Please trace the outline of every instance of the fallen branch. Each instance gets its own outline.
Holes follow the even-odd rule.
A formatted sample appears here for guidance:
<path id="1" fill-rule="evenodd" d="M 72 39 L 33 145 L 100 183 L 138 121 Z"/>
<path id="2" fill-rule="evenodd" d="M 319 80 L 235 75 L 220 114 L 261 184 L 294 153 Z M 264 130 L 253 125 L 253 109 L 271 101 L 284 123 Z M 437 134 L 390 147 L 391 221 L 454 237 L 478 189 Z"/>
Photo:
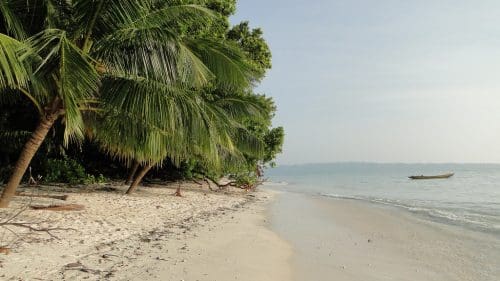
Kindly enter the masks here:
<path id="1" fill-rule="evenodd" d="M 210 186 L 210 182 L 217 186 L 219 190 L 221 190 L 230 186 L 234 187 L 235 185 L 236 187 L 236 183 L 235 181 L 231 181 L 227 183 L 223 184 L 219 183 L 215 180 L 210 178 L 205 178 L 205 180 L 209 185 L 210 190 L 214 191 L 213 190 Z"/>
<path id="2" fill-rule="evenodd" d="M 14 210 L 9 214 L 8 213 L 0 219 L 0 230 L 4 230 L 0 234 L 0 253 L 8 254 L 13 245 L 18 241 L 22 241 L 26 235 L 31 232 L 41 233 L 45 233 L 51 237 L 55 239 L 60 239 L 52 232 L 57 231 L 64 231 L 71 230 L 76 231 L 76 229 L 69 228 L 51 227 L 40 227 L 39 225 L 48 223 L 48 221 L 27 222 L 20 218 L 22 213 L 29 209 L 32 201 L 32 197 L 31 200 L 25 204 Z M 19 232 L 18 229 L 26 229 L 30 232 Z"/>
<path id="3" fill-rule="evenodd" d="M 197 179 L 192 179 L 192 181 L 200 186 L 203 186 L 203 183 L 199 181 L 195 180 Z"/>
<path id="4" fill-rule="evenodd" d="M 47 198 L 56 199 L 65 201 L 68 199 L 69 195 L 41 195 L 26 193 L 16 193 L 16 196 L 29 197 Z"/>
<path id="5" fill-rule="evenodd" d="M 31 205 L 30 208 L 36 210 L 40 210 L 59 211 L 76 211 L 83 210 L 85 207 L 83 205 L 73 204 L 69 204 L 65 205 L 51 205 L 47 206 L 39 205 Z"/>
<path id="6" fill-rule="evenodd" d="M 209 179 L 206 178 L 202 179 L 206 182 L 208 187 L 210 191 L 215 191 L 212 187 L 210 182 Z"/>
<path id="7" fill-rule="evenodd" d="M 53 228 L 39 228 L 32 226 L 35 223 L 28 223 L 14 222 L 10 222 L 8 223 L 0 223 L 0 227 L 4 227 L 10 231 L 12 230 L 8 228 L 10 226 L 15 227 L 24 228 L 34 232 L 42 232 L 46 233 L 53 238 L 60 240 L 57 236 L 52 233 L 52 231 L 66 231 L 71 230 L 76 231 L 76 229 L 70 228 L 61 228 L 57 227 Z"/>

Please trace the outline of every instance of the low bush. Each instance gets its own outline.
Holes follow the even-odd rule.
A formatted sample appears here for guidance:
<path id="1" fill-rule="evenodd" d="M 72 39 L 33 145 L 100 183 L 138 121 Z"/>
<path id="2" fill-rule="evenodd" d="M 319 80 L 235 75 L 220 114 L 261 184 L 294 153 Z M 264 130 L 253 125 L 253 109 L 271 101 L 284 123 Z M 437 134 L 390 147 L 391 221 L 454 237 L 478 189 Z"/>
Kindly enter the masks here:
<path id="1" fill-rule="evenodd" d="M 68 158 L 64 158 L 62 159 L 48 159 L 44 168 L 44 171 L 42 175 L 42 181 L 47 183 L 48 182 L 56 182 L 67 183 L 71 185 L 80 184 L 87 184 L 100 183 L 106 181 L 103 175 L 101 174 L 97 177 L 86 173 L 85 168 L 79 163 L 76 160 Z"/>

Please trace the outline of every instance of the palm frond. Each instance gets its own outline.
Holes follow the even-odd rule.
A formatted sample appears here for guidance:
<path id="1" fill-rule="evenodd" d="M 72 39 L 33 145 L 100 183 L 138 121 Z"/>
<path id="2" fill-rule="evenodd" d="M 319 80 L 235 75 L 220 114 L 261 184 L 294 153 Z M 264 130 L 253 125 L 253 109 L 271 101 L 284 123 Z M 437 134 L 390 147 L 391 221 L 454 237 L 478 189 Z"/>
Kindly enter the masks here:
<path id="1" fill-rule="evenodd" d="M 66 124 L 64 137 L 66 144 L 70 138 L 83 139 L 84 135 L 84 125 L 81 113 L 80 107 L 82 103 L 93 98 L 98 89 L 99 79 L 96 69 L 90 62 L 90 58 L 86 57 L 75 45 L 63 37 L 61 41 L 60 76 L 60 89 L 59 94 L 63 101 L 65 112 L 65 120 Z"/>
<path id="2" fill-rule="evenodd" d="M 58 97 L 62 100 L 65 113 L 65 130 L 64 137 L 65 143 L 83 138 L 84 134 L 84 126 L 80 108 L 85 103 L 93 98 L 97 92 L 99 85 L 99 77 L 90 57 L 84 53 L 67 38 L 65 32 L 57 29 L 50 29 L 30 39 L 33 50 L 40 56 L 40 61 L 37 66 L 36 73 L 38 76 L 47 77 L 55 76 Z"/>
<path id="3" fill-rule="evenodd" d="M 210 139 L 206 138 L 206 133 L 210 128 L 210 120 L 203 120 L 202 109 L 199 98 L 194 94 L 183 89 L 140 77 L 117 77 L 103 80 L 101 94 L 104 110 L 103 121 L 98 125 L 101 136 L 97 136 L 109 152 L 116 156 L 134 159 L 145 162 L 148 158 L 157 162 L 161 161 L 166 157 L 185 159 L 190 147 L 195 146 L 199 149 L 207 150 L 210 146 Z M 120 133 L 120 138 L 114 137 Z M 115 118 L 117 114 L 121 118 Z M 110 134 L 115 136 L 106 136 Z"/>
<path id="4" fill-rule="evenodd" d="M 170 5 L 165 1 L 161 8 L 153 8 L 141 17 L 128 24 L 123 26 L 125 28 L 134 28 L 147 26 L 150 27 L 159 27 L 172 29 L 181 26 L 187 26 L 194 23 L 201 22 L 205 22 L 216 17 L 215 13 L 211 10 L 202 6 L 189 4 L 185 5 Z"/>
<path id="5" fill-rule="evenodd" d="M 149 1 L 123 0 L 73 0 L 75 15 L 75 25 L 79 27 L 77 33 L 83 41 L 91 39 L 97 40 L 117 30 L 122 26 L 130 23 L 140 17 L 147 11 L 144 4 Z"/>
<path id="6" fill-rule="evenodd" d="M 28 49 L 25 44 L 9 36 L 0 33 L 0 89 L 8 87 L 14 88 L 27 86 L 30 78 L 30 68 L 28 63 L 22 59 L 21 54 Z"/>
<path id="7" fill-rule="evenodd" d="M 105 66 L 107 74 L 125 74 L 133 76 L 142 76 L 172 83 L 178 79 L 178 73 L 177 60 L 179 53 L 178 35 L 167 30 L 159 28 L 147 28 L 143 29 L 126 29 L 120 30 L 95 43 L 91 55 Z"/>
<path id="8" fill-rule="evenodd" d="M 250 65 L 246 60 L 244 55 L 238 47 L 229 42 L 219 42 L 207 39 L 193 39 L 185 38 L 184 43 L 189 51 L 190 51 L 203 62 L 206 66 L 216 77 L 217 85 L 221 88 L 231 90 L 248 88 L 254 79 L 256 74 Z"/>
<path id="9" fill-rule="evenodd" d="M 240 122 L 246 118 L 250 118 L 258 120 L 266 118 L 266 113 L 260 104 L 256 101 L 254 95 L 245 94 L 243 95 L 232 95 L 228 97 L 225 97 L 214 100 L 213 103 L 224 110 L 231 118 Z"/>
<path id="10" fill-rule="evenodd" d="M 0 1 L 0 15 L 1 19 L 2 19 L 7 31 L 13 36 L 18 39 L 21 40 L 26 38 L 26 33 L 19 19 L 15 13 L 11 8 L 9 5 L 9 1 Z"/>

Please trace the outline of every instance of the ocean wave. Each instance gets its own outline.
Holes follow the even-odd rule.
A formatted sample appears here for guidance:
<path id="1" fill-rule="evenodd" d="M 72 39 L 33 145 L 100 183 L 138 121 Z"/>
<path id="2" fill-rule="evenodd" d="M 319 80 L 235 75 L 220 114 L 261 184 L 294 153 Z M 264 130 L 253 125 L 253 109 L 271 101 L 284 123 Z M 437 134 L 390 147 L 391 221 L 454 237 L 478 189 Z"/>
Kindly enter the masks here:
<path id="1" fill-rule="evenodd" d="M 267 181 L 263 183 L 263 185 L 268 186 L 287 186 L 290 184 L 284 181 L 274 182 L 276 181 Z"/>
<path id="2" fill-rule="evenodd" d="M 437 206 L 424 206 L 425 202 L 418 202 L 417 206 L 415 202 L 411 202 L 400 200 L 393 200 L 384 198 L 380 198 L 357 196 L 334 194 L 329 193 L 327 194 L 318 194 L 325 197 L 340 199 L 357 200 L 380 204 L 381 204 L 404 209 L 412 213 L 425 216 L 437 221 L 456 225 L 461 225 L 470 227 L 476 230 L 478 229 L 487 231 L 500 232 L 500 214 L 493 212 L 488 212 L 484 210 L 480 210 L 471 208 L 458 208 L 456 205 L 455 208 L 441 208 Z"/>

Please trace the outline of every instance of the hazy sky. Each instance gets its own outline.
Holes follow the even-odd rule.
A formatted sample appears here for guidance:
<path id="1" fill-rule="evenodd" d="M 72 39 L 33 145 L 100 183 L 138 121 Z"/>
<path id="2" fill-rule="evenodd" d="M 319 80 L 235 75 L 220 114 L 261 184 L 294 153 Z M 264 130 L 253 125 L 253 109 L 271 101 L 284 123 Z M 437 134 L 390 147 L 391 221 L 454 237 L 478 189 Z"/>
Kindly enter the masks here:
<path id="1" fill-rule="evenodd" d="M 232 21 L 249 20 L 254 27 L 262 27 L 273 52 L 273 68 L 257 91 L 274 97 L 279 110 L 274 124 L 285 126 L 286 140 L 283 154 L 279 159 L 280 164 L 345 161 L 407 162 L 500 162 L 500 1 L 496 0 L 407 0 L 239 0 L 238 12 Z"/>

